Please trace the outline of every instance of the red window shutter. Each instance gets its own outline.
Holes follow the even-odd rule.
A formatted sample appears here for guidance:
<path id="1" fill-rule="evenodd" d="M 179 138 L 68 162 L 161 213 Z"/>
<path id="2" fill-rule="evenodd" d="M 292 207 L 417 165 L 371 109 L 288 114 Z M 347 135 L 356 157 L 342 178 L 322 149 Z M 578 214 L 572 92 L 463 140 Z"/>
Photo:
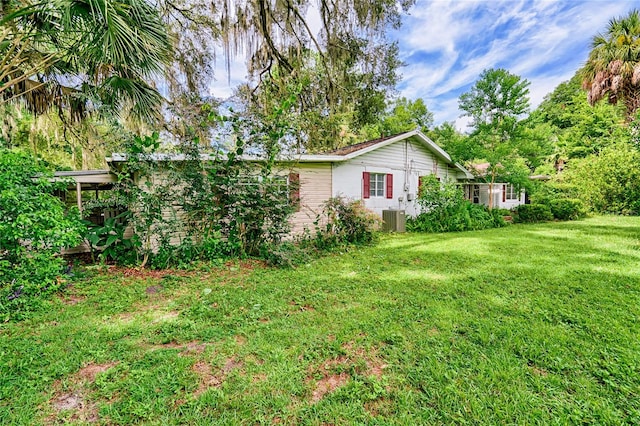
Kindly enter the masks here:
<path id="1" fill-rule="evenodd" d="M 506 200 L 506 185 L 502 185 L 502 202 L 505 202 Z"/>
<path id="2" fill-rule="evenodd" d="M 368 172 L 363 172 L 363 198 L 366 199 L 370 198 L 370 173 Z"/>
<path id="3" fill-rule="evenodd" d="M 386 177 L 386 198 L 389 199 L 393 198 L 393 175 L 391 174 L 387 174 Z"/>
<path id="4" fill-rule="evenodd" d="M 293 173 L 289 173 L 289 198 L 291 205 L 295 206 L 297 212 L 300 210 L 300 177 L 299 173 L 295 173 L 291 172 Z"/>

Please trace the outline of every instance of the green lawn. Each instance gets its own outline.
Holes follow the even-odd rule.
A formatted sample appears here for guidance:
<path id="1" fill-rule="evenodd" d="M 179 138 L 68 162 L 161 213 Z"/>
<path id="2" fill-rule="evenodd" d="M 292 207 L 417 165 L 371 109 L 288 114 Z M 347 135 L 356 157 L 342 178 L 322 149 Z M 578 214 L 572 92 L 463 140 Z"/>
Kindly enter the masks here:
<path id="1" fill-rule="evenodd" d="M 602 217 L 576 222 L 513 226 L 496 230 L 440 235 L 395 235 L 383 237 L 379 245 L 323 258 L 294 270 L 278 270 L 242 264 L 141 278 L 128 271 L 79 273 L 68 289 L 44 312 L 25 322 L 0 324 L 0 424 L 102 423 L 107 424 L 401 424 L 640 424 L 640 218 Z"/>

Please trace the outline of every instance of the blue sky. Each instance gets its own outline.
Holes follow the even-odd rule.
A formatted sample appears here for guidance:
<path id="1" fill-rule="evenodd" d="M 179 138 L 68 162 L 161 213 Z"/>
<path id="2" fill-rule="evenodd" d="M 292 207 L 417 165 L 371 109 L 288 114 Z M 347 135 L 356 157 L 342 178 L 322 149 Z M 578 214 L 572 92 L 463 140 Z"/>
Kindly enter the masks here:
<path id="1" fill-rule="evenodd" d="M 402 60 L 408 65 L 401 70 L 403 77 L 399 87 L 400 95 L 411 99 L 422 98 L 433 113 L 435 124 L 453 120 L 461 130 L 466 130 L 468 121 L 458 110 L 458 97 L 470 88 L 485 68 L 503 68 L 530 81 L 531 104 L 535 107 L 560 83 L 571 78 L 587 59 L 592 38 L 596 33 L 605 31 L 610 18 L 626 15 L 633 7 L 640 8 L 640 1 L 632 0 L 592 1 L 570 0 L 565 1 L 465 0 L 450 1 L 440 0 L 434 1 L 419 0 L 403 20 L 403 27 L 391 35 L 399 42 Z"/>
<path id="2" fill-rule="evenodd" d="M 566 0 L 562 1 L 472 0 L 416 0 L 416 4 L 404 18 L 402 28 L 390 34 L 391 38 L 398 41 L 401 59 L 407 64 L 400 71 L 402 79 L 398 87 L 399 95 L 411 99 L 422 98 L 433 113 L 435 124 L 452 120 L 460 130 L 466 130 L 467 118 L 461 117 L 458 108 L 458 96 L 470 88 L 485 68 L 503 68 L 530 81 L 530 97 L 533 108 L 560 83 L 571 78 L 587 58 L 593 36 L 604 31 L 611 18 L 626 15 L 632 8 L 640 8 L 640 0 Z M 217 73 L 219 80 L 212 88 L 212 94 L 226 98 L 232 93 L 221 66 Z M 241 81 L 246 73 L 240 57 L 232 63 L 231 87 Z"/>

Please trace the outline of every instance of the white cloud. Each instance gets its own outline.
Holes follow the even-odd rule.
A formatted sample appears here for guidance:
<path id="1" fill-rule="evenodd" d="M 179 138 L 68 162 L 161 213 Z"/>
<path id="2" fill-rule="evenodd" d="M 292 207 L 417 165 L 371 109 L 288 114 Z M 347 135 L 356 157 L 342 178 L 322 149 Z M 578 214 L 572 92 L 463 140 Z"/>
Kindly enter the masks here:
<path id="1" fill-rule="evenodd" d="M 605 1 L 575 1 L 569 2 L 544 0 L 536 1 L 491 1 L 471 0 L 450 2 L 418 0 L 401 30 L 397 32 L 402 57 L 409 64 L 403 71 L 401 94 L 409 98 L 423 98 L 434 113 L 436 123 L 455 121 L 460 125 L 466 124 L 467 120 L 458 118 L 457 99 L 461 91 L 466 91 L 484 69 L 502 67 L 531 81 L 530 90 L 532 107 L 537 106 L 545 95 L 550 92 L 560 83 L 570 78 L 586 59 L 592 37 L 605 29 L 608 22 L 612 17 L 625 15 L 633 6 L 640 7 L 640 2 L 619 0 Z M 430 59 L 420 61 L 421 56 Z"/>

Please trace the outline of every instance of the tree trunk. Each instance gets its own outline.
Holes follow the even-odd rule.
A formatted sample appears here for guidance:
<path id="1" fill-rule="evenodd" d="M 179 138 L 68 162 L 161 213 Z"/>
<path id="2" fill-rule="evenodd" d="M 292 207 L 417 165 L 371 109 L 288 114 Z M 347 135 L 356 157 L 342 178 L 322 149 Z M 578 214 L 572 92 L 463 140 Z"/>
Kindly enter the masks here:
<path id="1" fill-rule="evenodd" d="M 491 175 L 491 179 L 489 183 L 489 211 L 492 211 L 494 202 L 494 195 L 493 190 L 495 182 L 495 171 L 492 170 Z"/>
<path id="2" fill-rule="evenodd" d="M 636 113 L 640 107 L 640 87 L 638 86 L 628 85 L 624 91 L 624 101 L 626 108 L 626 114 L 625 121 L 627 124 L 633 121 L 634 117 Z"/>

